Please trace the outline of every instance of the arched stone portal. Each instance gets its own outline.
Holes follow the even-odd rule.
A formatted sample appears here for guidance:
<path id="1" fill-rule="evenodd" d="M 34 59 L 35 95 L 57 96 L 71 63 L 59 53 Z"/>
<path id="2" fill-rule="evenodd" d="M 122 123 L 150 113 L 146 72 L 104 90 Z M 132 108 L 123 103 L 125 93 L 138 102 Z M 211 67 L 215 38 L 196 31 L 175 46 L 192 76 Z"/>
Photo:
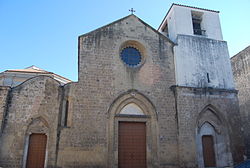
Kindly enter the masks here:
<path id="1" fill-rule="evenodd" d="M 118 131 L 123 131 L 130 127 L 134 130 L 135 126 L 137 130 L 145 130 L 145 135 L 142 134 L 142 137 L 145 136 L 145 165 L 147 168 L 158 167 L 158 152 L 157 148 L 158 144 L 157 138 L 158 134 L 157 121 L 157 114 L 155 108 L 148 98 L 142 94 L 137 91 L 133 90 L 125 93 L 120 96 L 114 101 L 110 107 L 109 112 L 109 127 L 108 125 L 109 130 L 108 135 L 109 139 L 108 144 L 108 167 L 113 168 L 117 168 L 119 164 L 125 164 L 120 160 L 123 159 L 119 155 L 119 150 L 122 150 L 122 148 L 119 148 L 119 143 L 121 143 L 122 133 Z M 143 146 L 141 146 L 140 150 L 143 150 Z M 132 155 L 131 153 L 131 157 L 137 157 Z M 133 139 L 136 141 L 139 139 Z M 131 146 L 136 145 L 135 143 Z M 144 141 L 139 140 L 144 143 Z"/>
<path id="2" fill-rule="evenodd" d="M 38 117 L 32 118 L 31 119 L 26 131 L 25 142 L 23 158 L 23 163 L 22 168 L 37 167 L 46 167 L 47 165 L 48 146 L 49 132 L 49 125 L 46 119 L 43 119 L 46 117 L 39 116 Z"/>
<path id="3" fill-rule="evenodd" d="M 222 115 L 222 114 L 211 105 L 207 105 L 202 111 L 199 115 L 197 121 L 196 137 L 197 153 L 198 168 L 211 167 L 229 167 L 233 165 L 232 156 L 230 149 L 230 139 L 228 133 L 228 126 L 226 121 Z"/>

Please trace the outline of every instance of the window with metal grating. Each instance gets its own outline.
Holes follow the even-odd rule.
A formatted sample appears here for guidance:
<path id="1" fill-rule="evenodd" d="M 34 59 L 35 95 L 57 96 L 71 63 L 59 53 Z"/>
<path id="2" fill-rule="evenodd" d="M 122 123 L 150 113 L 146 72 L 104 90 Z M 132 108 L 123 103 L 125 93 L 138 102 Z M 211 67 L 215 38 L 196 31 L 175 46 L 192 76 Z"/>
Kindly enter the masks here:
<path id="1" fill-rule="evenodd" d="M 137 66 L 141 63 L 142 59 L 141 53 L 136 48 L 132 47 L 127 47 L 123 49 L 120 55 L 123 62 L 127 65 L 131 67 L 133 67 Z"/>

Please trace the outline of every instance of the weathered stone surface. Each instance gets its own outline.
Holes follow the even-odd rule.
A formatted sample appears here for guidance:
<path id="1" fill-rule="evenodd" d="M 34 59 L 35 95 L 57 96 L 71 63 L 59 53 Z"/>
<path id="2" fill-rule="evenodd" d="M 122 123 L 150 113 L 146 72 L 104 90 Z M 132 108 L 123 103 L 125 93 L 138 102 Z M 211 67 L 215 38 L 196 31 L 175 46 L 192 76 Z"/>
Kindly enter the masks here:
<path id="1" fill-rule="evenodd" d="M 77 164 L 81 166 L 104 167 L 111 167 L 111 165 L 107 166 L 107 159 L 113 156 L 112 151 L 107 151 L 109 134 L 115 134 L 115 132 L 108 132 L 108 127 L 107 123 L 114 122 L 115 119 L 110 117 L 109 110 L 111 105 L 114 104 L 120 95 L 126 93 L 130 90 L 134 90 L 149 99 L 156 108 L 156 112 L 158 116 L 157 124 L 159 135 L 168 135 L 167 137 L 158 142 L 151 142 L 159 144 L 159 161 L 152 161 L 151 165 L 175 165 L 177 161 L 177 135 L 173 92 L 170 90 L 170 86 L 175 84 L 174 67 L 172 43 L 166 38 L 138 20 L 139 19 L 132 15 L 122 20 L 105 27 L 97 30 L 86 35 L 80 36 L 79 41 L 80 46 L 79 57 L 79 82 L 69 86 L 68 96 L 72 98 L 73 107 L 72 111 L 73 115 L 73 122 L 71 127 L 63 129 L 61 133 L 58 161 L 58 166 L 65 167 Z M 122 62 L 119 56 L 120 48 L 124 43 L 130 42 L 134 45 L 133 40 L 145 47 L 144 55 L 146 60 L 141 67 L 135 68 L 129 68 Z M 167 151 L 171 148 L 171 156 Z M 75 163 L 75 158 L 79 158 L 77 163 Z"/>
<path id="2" fill-rule="evenodd" d="M 1 137 L 0 146 L 0 165 L 4 167 L 21 167 L 26 160 L 25 155 L 27 152 L 28 138 L 31 133 L 45 133 L 48 139 L 47 148 L 47 163 L 48 167 L 51 165 L 55 165 L 56 157 L 56 151 L 58 118 L 61 95 L 62 92 L 59 83 L 53 79 L 49 77 L 44 76 L 40 76 L 31 79 L 20 85 L 12 89 L 10 94 L 9 103 L 6 112 L 5 121 Z"/>
<path id="3" fill-rule="evenodd" d="M 239 90 L 238 98 L 239 96 L 240 113 L 241 115 L 242 125 L 244 129 L 244 138 L 246 146 L 246 153 L 248 158 L 250 158 L 250 108 L 250 46 L 245 49 L 231 58 L 231 61 L 236 88 Z"/>
<path id="4" fill-rule="evenodd" d="M 1 86 L 0 87 L 0 128 L 2 131 L 3 127 L 5 121 L 4 118 L 6 114 L 5 111 L 6 113 L 6 107 L 8 104 L 8 96 L 10 88 L 11 87 Z"/>
<path id="5" fill-rule="evenodd" d="M 201 87 L 186 87 L 176 86 L 175 61 L 173 50 L 175 44 L 132 14 L 111 24 L 79 37 L 79 81 L 62 86 L 50 77 L 42 76 L 33 78 L 10 90 L 0 88 L 0 113 L 4 118 L 3 127 L 0 139 L 0 166 L 7 167 L 25 167 L 30 133 L 43 133 L 47 135 L 47 151 L 45 163 L 47 167 L 68 168 L 72 167 L 97 168 L 118 168 L 118 128 L 119 122 L 146 122 L 146 159 L 148 168 L 191 168 L 204 167 L 201 151 L 201 137 L 207 128 L 207 124 L 211 124 L 216 145 L 218 166 L 231 166 L 241 160 L 243 146 L 240 128 L 237 94 L 235 90 Z M 133 47 L 138 49 L 142 56 L 141 66 L 130 67 L 121 60 L 120 53 L 124 47 Z M 140 115 L 132 114 L 121 114 L 122 108 L 131 103 L 136 104 L 142 111 Z M 9 106 L 3 106 L 7 102 Z"/>
<path id="6" fill-rule="evenodd" d="M 177 41 L 178 45 L 174 47 L 175 56 L 176 64 L 176 68 L 177 84 L 181 86 L 198 87 L 210 87 L 217 88 L 234 89 L 233 77 L 231 67 L 228 50 L 227 44 L 225 41 L 221 41 L 207 38 L 187 35 L 177 35 Z"/>
<path id="7" fill-rule="evenodd" d="M 178 129 L 179 147 L 180 167 L 195 167 L 198 163 L 198 167 L 202 167 L 204 163 L 200 158 L 202 158 L 202 152 L 199 152 L 199 146 L 202 146 L 197 139 L 199 134 L 199 130 L 204 123 L 210 123 L 219 134 L 215 137 L 215 148 L 217 152 L 216 156 L 217 160 L 218 167 L 233 166 L 234 162 L 236 163 L 242 161 L 242 158 L 244 146 L 242 139 L 242 134 L 240 121 L 238 104 L 237 93 L 235 90 L 230 90 L 207 88 L 176 87 L 172 89 L 174 89 L 176 96 L 177 103 Z M 225 146 L 221 145 L 225 144 Z"/>

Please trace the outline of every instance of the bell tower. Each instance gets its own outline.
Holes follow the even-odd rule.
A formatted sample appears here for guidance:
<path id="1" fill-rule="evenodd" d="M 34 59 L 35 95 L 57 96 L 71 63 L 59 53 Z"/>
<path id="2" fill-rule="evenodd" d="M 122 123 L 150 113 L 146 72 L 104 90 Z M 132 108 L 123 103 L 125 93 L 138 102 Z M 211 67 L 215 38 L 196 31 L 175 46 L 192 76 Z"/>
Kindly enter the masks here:
<path id="1" fill-rule="evenodd" d="M 208 87 L 228 89 L 233 89 L 234 87 L 231 67 L 227 44 L 223 39 L 218 11 L 211 10 L 176 4 L 172 4 L 172 5 L 157 31 L 159 31 L 177 44 L 174 48 L 177 85 L 191 87 Z"/>

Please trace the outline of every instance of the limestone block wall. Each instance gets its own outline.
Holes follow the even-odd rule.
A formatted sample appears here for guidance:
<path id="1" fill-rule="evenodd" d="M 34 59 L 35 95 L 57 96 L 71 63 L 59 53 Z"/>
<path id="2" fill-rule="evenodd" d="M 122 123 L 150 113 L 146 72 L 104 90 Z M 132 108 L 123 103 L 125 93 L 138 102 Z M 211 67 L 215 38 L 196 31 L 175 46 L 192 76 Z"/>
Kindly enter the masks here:
<path id="1" fill-rule="evenodd" d="M 9 167 L 16 168 L 25 167 L 26 163 L 28 146 L 29 142 L 29 136 L 33 133 L 42 133 L 46 134 L 47 138 L 46 157 L 46 165 L 48 168 L 54 166 L 56 161 L 57 134 L 59 110 L 61 99 L 61 94 L 62 92 L 59 83 L 50 77 L 43 76 L 39 76 L 31 79 L 16 87 L 11 90 L 10 94 L 9 103 L 6 112 L 6 116 L 3 128 L 2 136 L 0 138 L 0 167 Z"/>
<path id="2" fill-rule="evenodd" d="M 201 139 L 202 135 L 201 129 L 206 123 L 209 124 L 214 131 L 214 138 L 216 161 L 216 167 L 223 167 L 232 166 L 242 161 L 243 161 L 244 146 L 240 120 L 237 93 L 235 90 L 224 90 L 208 88 L 175 87 L 172 89 L 175 92 L 176 98 L 178 121 L 178 130 L 180 167 L 196 167 L 203 168 L 204 164 Z"/>
<path id="3" fill-rule="evenodd" d="M 131 94 L 140 95 L 146 101 L 138 101 L 139 105 L 144 104 L 152 104 L 154 110 L 149 113 L 154 114 L 158 118 L 155 120 L 150 120 L 150 124 L 155 126 L 154 133 L 156 134 L 148 137 L 150 142 L 147 147 L 148 151 L 148 167 L 178 167 L 177 140 L 177 133 L 174 98 L 173 92 L 169 88 L 175 84 L 174 66 L 173 45 L 168 39 L 157 32 L 133 15 L 131 15 L 109 25 L 79 37 L 79 82 L 74 84 L 69 85 L 67 93 L 71 100 L 72 125 L 61 130 L 58 160 L 58 167 L 107 167 L 111 168 L 117 166 L 117 141 L 115 140 L 117 135 L 117 127 L 110 128 L 110 125 L 116 125 L 118 119 L 110 114 L 111 108 L 115 103 L 118 107 L 121 96 L 128 96 L 128 100 L 139 100 L 135 97 L 131 99 Z M 122 48 L 131 45 L 137 47 L 143 55 L 143 61 L 141 66 L 135 68 L 131 68 L 124 64 L 120 58 L 120 53 Z M 123 118 L 121 119 L 132 121 L 138 121 L 138 118 Z M 112 141 L 112 138 L 114 143 L 108 143 Z"/>
<path id="4" fill-rule="evenodd" d="M 1 86 L 0 87 L 0 130 L 4 129 L 3 128 L 3 126 L 4 118 L 5 114 L 8 101 L 8 94 L 10 89 L 9 87 Z M 1 130 L 0 134 L 0 136 L 2 132 Z"/>
<path id="5" fill-rule="evenodd" d="M 250 157 L 250 123 L 250 73 L 250 46 L 245 49 L 231 58 L 231 61 L 234 79 L 236 85 L 236 89 L 239 91 L 238 98 L 239 96 L 239 101 L 242 124 L 244 129 L 244 136 L 246 147 L 246 154 L 249 159 Z"/>

